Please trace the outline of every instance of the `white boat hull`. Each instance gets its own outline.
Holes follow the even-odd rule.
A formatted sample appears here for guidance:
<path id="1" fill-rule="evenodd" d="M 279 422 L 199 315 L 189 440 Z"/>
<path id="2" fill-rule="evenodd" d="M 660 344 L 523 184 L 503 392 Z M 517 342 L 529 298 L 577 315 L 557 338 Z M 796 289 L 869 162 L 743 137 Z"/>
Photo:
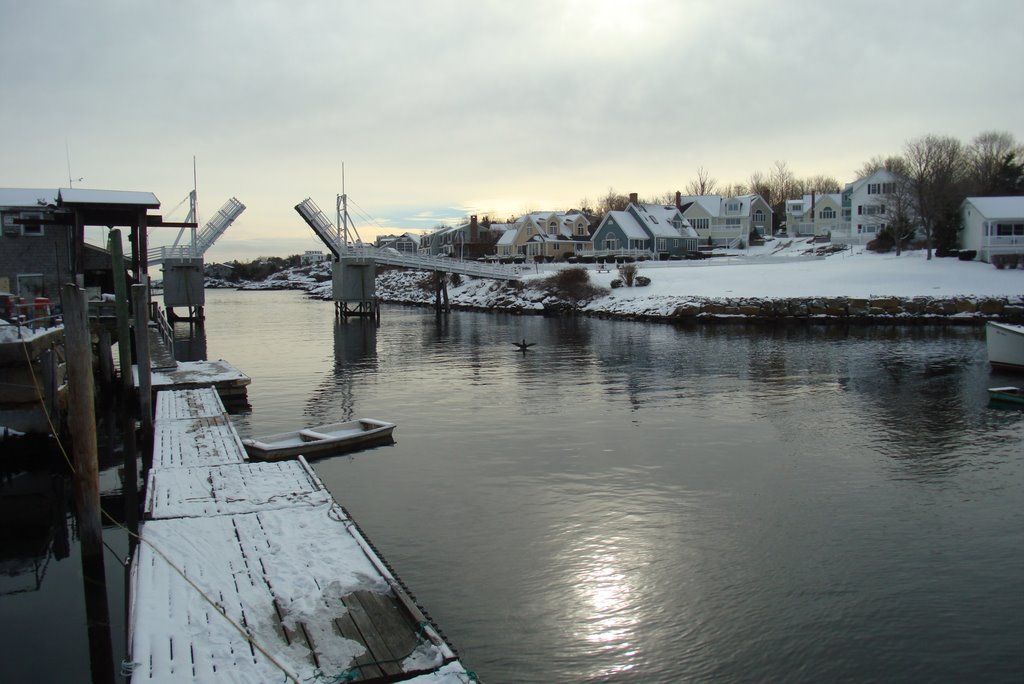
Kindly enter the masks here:
<path id="1" fill-rule="evenodd" d="M 309 459 L 319 456 L 335 454 L 371 444 L 386 441 L 391 439 L 395 424 L 383 421 L 365 418 L 356 420 L 320 426 L 253 439 L 243 439 L 242 442 L 250 458 L 258 460 L 278 460 L 297 457 L 301 455 Z"/>
<path id="2" fill-rule="evenodd" d="M 986 340 L 989 362 L 994 367 L 1024 371 L 1024 325 L 1016 325 L 992 322 L 988 322 L 986 326 Z"/>

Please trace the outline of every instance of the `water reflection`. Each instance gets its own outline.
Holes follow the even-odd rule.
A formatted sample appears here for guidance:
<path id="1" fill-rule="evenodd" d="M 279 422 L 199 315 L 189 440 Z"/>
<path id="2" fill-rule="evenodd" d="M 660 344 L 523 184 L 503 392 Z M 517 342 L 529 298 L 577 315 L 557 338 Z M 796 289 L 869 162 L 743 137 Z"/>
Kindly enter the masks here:
<path id="1" fill-rule="evenodd" d="M 15 451 L 25 447 L 13 444 L 4 444 L 5 457 L 2 461 L 4 470 L 0 484 L 0 596 L 39 591 L 43 584 L 51 559 L 61 560 L 67 557 L 70 551 L 69 527 L 69 494 L 65 478 L 51 471 L 45 463 L 41 469 L 38 460 L 26 470 L 10 468 L 19 460 Z"/>
<path id="2" fill-rule="evenodd" d="M 186 321 L 178 320 L 173 323 L 174 356 L 176 361 L 189 362 L 207 360 L 207 336 L 204 321 Z"/>
<path id="3" fill-rule="evenodd" d="M 710 325 L 679 327 L 583 319 L 453 313 L 439 319 L 429 311 L 387 306 L 369 346 L 352 329 L 336 330 L 328 307 L 299 305 L 291 295 L 230 293 L 278 320 L 295 319 L 295 328 L 274 331 L 298 359 L 288 365 L 232 323 L 223 354 L 253 375 L 254 411 L 287 430 L 314 406 L 333 421 L 342 410 L 391 419 L 401 427 L 395 447 L 316 463 L 317 474 L 354 515 L 485 680 L 500 681 L 776 681 L 1020 679 L 1021 566 L 1021 414 L 988 409 L 986 385 L 1014 383 L 988 371 L 978 331 L 970 328 Z M 524 357 L 511 343 L 524 338 L 536 344 Z"/>

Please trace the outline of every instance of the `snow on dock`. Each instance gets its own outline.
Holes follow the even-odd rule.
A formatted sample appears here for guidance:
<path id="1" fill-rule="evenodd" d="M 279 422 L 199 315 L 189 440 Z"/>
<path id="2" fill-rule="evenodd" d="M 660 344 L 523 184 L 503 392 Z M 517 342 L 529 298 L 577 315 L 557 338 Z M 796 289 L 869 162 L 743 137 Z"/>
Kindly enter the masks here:
<path id="1" fill-rule="evenodd" d="M 248 462 L 215 389 L 199 390 L 166 391 L 158 393 L 156 428 L 159 438 L 148 478 L 144 525 L 131 573 L 130 657 L 133 682 L 194 681 L 360 681 L 467 682 L 475 680 L 342 508 L 337 504 L 304 459 L 266 463 Z"/>

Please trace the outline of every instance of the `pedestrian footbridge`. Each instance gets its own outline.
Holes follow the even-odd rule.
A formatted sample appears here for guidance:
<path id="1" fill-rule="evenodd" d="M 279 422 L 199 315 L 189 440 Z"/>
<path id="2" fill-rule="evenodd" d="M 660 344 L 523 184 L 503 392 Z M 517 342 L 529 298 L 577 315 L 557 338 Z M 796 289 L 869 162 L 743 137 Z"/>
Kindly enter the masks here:
<path id="1" fill-rule="evenodd" d="M 333 254 L 338 259 L 361 259 L 372 260 L 377 263 L 414 269 L 450 273 L 457 273 L 461 275 L 510 281 L 520 279 L 526 270 L 524 266 L 485 263 L 442 257 L 426 256 L 406 254 L 390 248 L 380 248 L 368 245 L 348 243 L 342 236 L 337 228 L 311 198 L 307 198 L 294 207 L 297 212 Z"/>

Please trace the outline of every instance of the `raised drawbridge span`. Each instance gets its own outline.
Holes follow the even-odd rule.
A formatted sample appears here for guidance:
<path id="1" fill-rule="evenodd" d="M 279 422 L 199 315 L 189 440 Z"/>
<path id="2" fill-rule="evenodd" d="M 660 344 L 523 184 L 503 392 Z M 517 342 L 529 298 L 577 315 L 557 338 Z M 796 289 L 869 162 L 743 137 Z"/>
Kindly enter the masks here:
<path id="1" fill-rule="evenodd" d="M 313 200 L 307 198 L 294 207 L 297 212 L 333 254 L 337 260 L 343 259 L 370 260 L 382 264 L 436 272 L 457 273 L 461 275 L 510 281 L 520 279 L 525 270 L 522 266 L 482 263 L 449 258 L 406 254 L 393 249 L 376 247 L 353 242 L 347 238 L 345 232 L 333 223 L 316 204 Z"/>
<path id="2" fill-rule="evenodd" d="M 166 261 L 176 259 L 193 259 L 203 257 L 205 253 L 240 215 L 247 208 L 236 197 L 229 198 L 213 217 L 205 224 L 201 230 L 194 234 L 188 244 L 180 244 L 184 233 L 184 229 L 180 230 L 176 239 L 172 245 L 154 247 L 148 251 L 148 262 L 152 265 L 162 264 Z"/>

